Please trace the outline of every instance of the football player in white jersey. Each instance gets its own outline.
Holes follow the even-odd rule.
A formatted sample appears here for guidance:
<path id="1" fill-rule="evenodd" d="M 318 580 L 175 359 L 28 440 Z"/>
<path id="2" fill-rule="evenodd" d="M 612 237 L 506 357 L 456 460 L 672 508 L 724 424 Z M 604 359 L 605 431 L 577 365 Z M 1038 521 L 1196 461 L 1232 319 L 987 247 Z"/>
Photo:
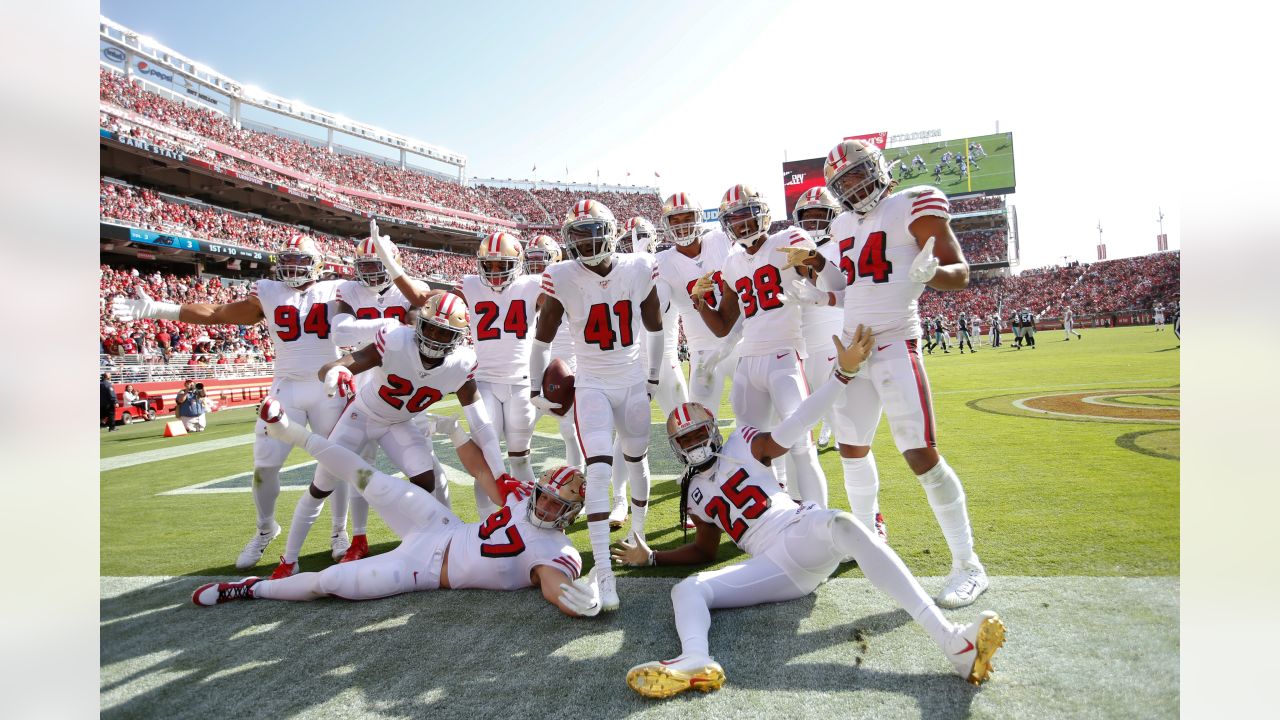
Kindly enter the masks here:
<path id="1" fill-rule="evenodd" d="M 320 367 L 317 373 L 328 392 L 352 398 L 327 438 L 348 450 L 359 452 L 375 442 L 411 482 L 431 493 L 444 478 L 437 477 L 437 463 L 431 441 L 413 419 L 447 394 L 456 394 L 474 438 L 496 477 L 504 474 L 497 438 L 484 403 L 479 401 L 475 379 L 476 355 L 470 348 L 460 346 L 468 325 L 466 303 L 452 293 L 430 297 L 425 307 L 413 314 L 414 326 L 399 325 L 378 330 L 373 343 Z M 271 578 L 289 577 L 299 571 L 298 556 L 310 528 L 318 516 L 324 500 L 341 482 L 321 467 L 297 504 L 281 560 Z M 371 370 L 375 377 L 356 393 L 354 377 Z"/>
<path id="2" fill-rule="evenodd" d="M 989 678 L 992 656 L 1004 642 L 1005 627 L 994 612 L 983 612 L 975 623 L 963 626 L 950 623 L 893 551 L 848 512 L 818 508 L 814 503 L 796 504 L 776 483 L 767 465 L 784 454 L 790 445 L 801 440 L 838 398 L 871 351 L 873 336 L 859 325 L 848 349 L 836 343 L 836 372 L 769 433 L 740 424 L 724 442 L 711 412 L 693 402 L 679 407 L 666 422 L 671 449 L 686 467 L 681 497 L 681 514 L 693 516 L 697 529 L 693 542 L 672 550 L 655 552 L 641 542 L 622 542 L 615 551 L 615 559 L 632 566 L 705 564 L 716 560 L 723 531 L 751 558 L 723 569 L 699 573 L 676 584 L 671 593 L 681 652 L 675 659 L 643 663 L 628 671 L 627 684 L 641 695 L 666 698 L 691 688 L 705 692 L 719 688 L 725 680 L 724 669 L 710 656 L 708 639 L 712 609 L 750 606 L 799 598 L 814 592 L 847 556 L 855 558 L 867 579 L 908 611 L 949 659 L 956 673 L 975 685 Z"/>
<path id="3" fill-rule="evenodd" d="M 811 388 L 819 386 L 830 373 L 834 358 L 832 352 L 819 350 L 826 347 L 828 337 L 840 332 L 843 322 L 843 309 L 839 304 L 835 293 L 819 291 L 810 284 L 789 279 L 791 295 L 801 303 L 803 330 L 806 346 L 811 349 L 804 365 L 807 382 Z M 829 225 L 842 210 L 824 186 L 818 186 L 805 191 L 797 200 L 792 213 L 794 223 L 809 235 L 821 253 L 831 262 L 838 262 L 837 245 L 830 240 Z M 819 448 L 829 445 L 834 425 L 833 413 L 824 418 L 818 442 Z M 804 272 L 808 278 L 813 271 L 803 268 L 796 268 L 797 273 Z"/>
<path id="4" fill-rule="evenodd" d="M 576 360 L 574 418 L 586 465 L 588 530 L 600 583 L 601 601 L 605 610 L 616 610 L 619 603 L 609 555 L 609 498 L 615 430 L 623 452 L 633 504 L 632 533 L 643 538 L 647 507 L 634 505 L 636 500 L 646 501 L 649 484 L 647 457 L 650 423 L 650 395 L 657 386 L 665 342 L 659 301 L 654 282 L 656 273 L 651 256 L 614 253 L 618 225 L 610 209 L 595 200 L 581 200 L 567 212 L 561 231 L 570 259 L 548 267 L 542 277 L 544 296 L 530 362 L 531 392 L 535 405 L 550 410 L 560 407 L 541 395 L 541 379 L 548 360 L 550 343 L 563 320 L 570 324 Z M 640 357 L 640 320 L 646 332 L 645 358 Z"/>
<path id="5" fill-rule="evenodd" d="M 541 293 L 540 276 L 524 274 L 524 253 L 522 245 L 514 235 L 500 231 L 491 233 L 481 241 L 477 253 L 477 274 L 464 276 L 452 291 L 464 299 L 471 310 L 470 321 L 471 337 L 479 363 L 476 373 L 477 387 L 501 438 L 505 440 L 512 475 L 522 482 L 532 482 L 534 478 L 530 460 L 530 447 L 536 410 L 529 401 L 528 378 L 528 361 L 533 325 Z M 495 510 L 485 501 L 480 510 L 483 515 Z"/>
<path id="6" fill-rule="evenodd" d="M 526 273 L 537 278 L 541 283 L 541 276 L 549 265 L 559 262 L 563 256 L 559 243 L 550 236 L 543 234 L 535 237 L 529 244 L 525 251 Z M 550 413 L 557 421 L 561 437 L 565 445 L 565 465 L 582 469 L 583 460 L 571 412 L 566 411 L 563 415 Z M 568 323 L 562 323 L 558 329 L 555 338 L 551 343 L 550 356 L 551 361 L 559 359 L 565 362 L 571 373 L 575 371 L 576 365 Z M 538 409 L 534 423 L 535 427 L 539 418 L 549 413 Z"/>
<path id="7" fill-rule="evenodd" d="M 379 329 L 407 323 L 411 305 L 400 290 L 392 284 L 374 245 L 377 234 L 376 221 L 371 221 L 371 237 L 358 242 L 354 256 L 355 279 L 342 281 L 339 285 L 331 309 L 333 316 L 333 335 L 336 343 L 343 348 L 355 348 L 373 342 Z M 340 561 L 347 562 L 362 558 L 368 554 L 367 528 L 368 504 L 358 492 L 350 491 L 345 484 L 339 484 L 330 498 L 330 508 L 336 528 L 347 514 L 343 510 L 344 503 L 349 507 L 351 522 L 350 543 Z M 376 456 L 377 445 L 371 442 L 359 452 L 371 464 Z M 437 482 L 435 496 L 448 506 L 447 482 Z M 356 377 L 356 390 L 374 378 L 371 372 Z"/>
<path id="8" fill-rule="evenodd" d="M 331 301 L 336 298 L 337 281 L 317 281 L 323 268 L 323 256 L 312 238 L 300 235 L 291 238 L 277 251 L 276 278 L 255 280 L 250 296 L 228 304 L 176 304 L 156 302 L 148 298 L 114 300 L 113 313 L 119 321 L 154 318 L 209 325 L 229 324 L 250 325 L 266 320 L 275 355 L 272 392 L 296 425 L 309 425 L 316 433 L 329 433 L 346 404 L 341 397 L 330 397 L 315 375 L 316 368 L 341 356 L 332 334 Z M 269 543 L 282 532 L 275 518 L 275 508 L 280 489 L 279 473 L 291 447 L 259 433 L 255 435 L 252 492 L 257 514 L 257 530 L 236 560 L 237 569 L 256 566 Z M 335 559 L 342 556 L 335 546 Z"/>
<path id="9" fill-rule="evenodd" d="M 1082 339 L 1082 335 L 1077 331 L 1074 330 L 1074 314 L 1069 306 L 1064 309 L 1063 318 L 1064 341 L 1069 341 L 1073 333 L 1078 339 Z"/>
<path id="10" fill-rule="evenodd" d="M 887 413 L 895 444 L 922 485 L 953 557 L 953 567 L 937 600 L 942 607 L 953 608 L 970 604 L 989 586 L 986 571 L 976 555 L 965 495 L 957 475 L 938 453 L 930 388 L 918 347 L 921 330 L 916 301 L 926 285 L 939 290 L 959 290 L 968 286 L 968 266 L 949 223 L 949 204 L 944 194 L 931 186 L 918 186 L 894 193 L 888 165 L 875 145 L 858 140 L 845 140 L 829 153 L 824 168 L 827 186 L 846 211 L 832 222 L 831 233 L 841 252 L 839 264 L 827 262 L 823 256 L 797 248 L 788 250 L 788 264 L 804 262 L 819 272 L 819 289 L 844 292 L 845 336 L 851 336 L 856 325 L 867 325 L 878 339 L 866 371 L 846 387 L 846 403 L 837 411 L 837 436 L 852 513 L 869 528 L 873 527 L 879 480 L 870 447 L 882 412 Z"/>
<path id="11" fill-rule="evenodd" d="M 702 223 L 703 208 L 684 192 L 676 192 L 665 200 L 662 219 L 665 235 L 674 245 L 657 253 L 656 258 L 660 286 L 665 285 L 683 326 L 688 346 L 690 367 L 688 394 L 690 400 L 711 408 L 719 409 L 726 377 L 736 363 L 735 338 L 721 338 L 712 333 L 698 314 L 698 305 L 705 304 L 714 309 L 719 307 L 721 299 L 720 283 L 716 282 L 703 294 L 694 296 L 693 289 L 700 278 L 709 273 L 718 281 L 717 275 L 730 252 L 736 250 L 722 230 L 708 230 Z"/>
<path id="12" fill-rule="evenodd" d="M 701 304 L 699 314 L 713 334 L 724 338 L 742 316 L 742 339 L 731 391 L 731 402 L 736 419 L 751 426 L 769 430 L 779 418 L 791 415 L 809 393 L 804 367 L 805 349 L 800 304 L 785 297 L 784 278 L 796 277 L 778 250 L 785 247 L 805 247 L 816 254 L 816 246 L 805 232 L 793 226 L 769 236 L 771 217 L 763 196 L 748 185 L 735 185 L 725 193 L 720 206 L 720 223 L 726 235 L 744 248 L 727 256 L 719 280 L 724 298 L 717 309 Z M 827 507 L 827 487 L 812 440 L 807 437 L 790 447 L 789 456 L 792 463 L 787 469 L 795 493 L 803 500 Z M 694 293 L 702 293 L 715 282 L 709 273 L 695 283 Z"/>
<path id="13" fill-rule="evenodd" d="M 662 310 L 665 350 L 659 372 L 659 383 L 653 398 L 664 416 L 677 406 L 688 401 L 688 390 L 678 356 L 679 324 L 678 312 L 671 300 L 670 286 L 658 281 L 655 285 Z M 618 251 L 624 253 L 640 253 L 654 257 L 657 245 L 657 234 L 653 225 L 645 217 L 637 216 L 627 220 L 620 232 L 618 242 Z M 613 478 L 613 505 L 610 512 L 609 520 L 611 529 L 620 529 L 626 519 L 629 506 L 626 493 L 627 477 L 622 473 L 614 473 Z M 621 447 L 616 445 L 614 450 L 613 467 L 622 467 L 624 462 Z M 642 335 L 640 339 L 643 354 L 645 339 Z"/>
<path id="14" fill-rule="evenodd" d="M 291 423 L 271 397 L 260 409 L 266 432 L 283 442 L 305 448 L 330 474 L 357 487 L 403 541 L 388 553 L 285 578 L 262 580 L 252 577 L 236 582 L 203 584 L 192 593 L 195 605 L 210 606 L 232 601 L 260 599 L 307 601 L 329 596 L 352 600 L 376 599 L 413 591 L 472 588 L 508 591 L 531 587 L 540 588 L 544 598 L 567 616 L 595 616 L 602 609 L 594 577 L 580 578 L 581 558 L 564 533 L 581 509 L 584 478 L 578 469 L 561 467 L 544 472 L 529 498 L 527 485 L 514 481 L 497 483 L 464 432 L 455 428 L 455 443 L 464 462 L 500 509 L 480 522 L 466 524 L 422 488 L 376 470 L 356 454 L 333 441 Z"/>

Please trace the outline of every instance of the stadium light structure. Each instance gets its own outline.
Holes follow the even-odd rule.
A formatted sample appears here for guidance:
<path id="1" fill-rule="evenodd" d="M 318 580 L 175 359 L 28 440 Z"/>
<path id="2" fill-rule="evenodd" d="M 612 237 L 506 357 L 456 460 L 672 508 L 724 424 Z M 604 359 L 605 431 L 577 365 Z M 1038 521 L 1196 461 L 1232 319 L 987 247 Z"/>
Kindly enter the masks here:
<path id="1" fill-rule="evenodd" d="M 127 77 L 136 77 L 135 65 L 142 59 L 150 67 L 150 72 L 162 72 L 171 84 L 189 87 L 193 85 L 202 86 L 227 97 L 230 108 L 230 120 L 239 127 L 241 105 L 255 107 L 310 124 L 325 128 L 329 146 L 333 146 L 333 133 L 338 132 L 398 150 L 400 167 L 407 167 L 409 153 L 457 168 L 459 183 L 465 182 L 467 157 L 460 153 L 316 108 L 299 101 L 282 98 L 251 84 L 243 84 L 179 53 L 100 14 L 100 43 L 115 48 L 124 54 L 123 64 Z"/>

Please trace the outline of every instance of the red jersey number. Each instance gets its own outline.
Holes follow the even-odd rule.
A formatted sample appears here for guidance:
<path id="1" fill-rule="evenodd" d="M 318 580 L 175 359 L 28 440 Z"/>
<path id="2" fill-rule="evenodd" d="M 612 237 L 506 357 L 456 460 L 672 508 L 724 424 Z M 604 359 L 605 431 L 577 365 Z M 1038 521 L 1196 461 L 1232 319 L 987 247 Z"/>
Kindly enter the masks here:
<path id="1" fill-rule="evenodd" d="M 609 306 L 604 303 L 593 304 L 589 309 L 584 330 L 584 340 L 588 343 L 597 345 L 600 349 L 606 351 L 613 350 L 616 342 L 622 347 L 628 347 L 634 343 L 632 327 L 632 310 L 630 300 L 620 300 L 613 305 L 611 315 Z M 617 332 L 614 331 L 613 316 L 617 316 Z"/>
<path id="2" fill-rule="evenodd" d="M 511 506 L 505 506 L 489 516 L 480 526 L 478 536 L 483 541 L 480 547 L 482 556 L 498 558 L 517 556 L 525 550 L 526 546 L 516 526 L 507 527 L 512 519 Z M 500 541 L 488 542 L 495 533 L 506 527 L 505 537 Z"/>
<path id="3" fill-rule="evenodd" d="M 304 332 L 315 336 L 321 339 L 328 339 L 330 332 L 330 326 L 327 314 L 327 305 L 323 303 L 317 303 L 312 305 L 304 320 L 299 323 L 299 308 L 287 305 L 276 306 L 273 321 L 279 329 L 275 332 L 282 341 L 288 342 L 297 340 Z"/>
<path id="4" fill-rule="evenodd" d="M 740 468 L 721 485 L 720 490 L 722 494 L 714 497 L 706 504 L 706 512 L 715 518 L 722 528 L 735 542 L 739 542 L 748 528 L 747 520 L 752 520 L 761 516 L 770 506 L 770 500 L 759 486 L 752 484 L 744 488 L 740 486 L 749 476 L 745 469 Z M 730 521 L 730 504 L 741 512 L 741 518 Z"/>
<path id="5" fill-rule="evenodd" d="M 735 282 L 735 289 L 739 296 L 744 316 L 750 318 L 760 311 L 765 311 L 783 306 L 783 302 L 778 298 L 782 293 L 780 274 L 774 265 L 763 265 L 755 271 L 751 278 L 741 277 Z"/>
<path id="6" fill-rule="evenodd" d="M 403 407 L 409 412 L 415 414 L 423 411 L 432 404 L 440 400 L 442 396 L 439 391 L 428 386 L 417 388 L 416 393 L 412 381 L 394 374 L 387 374 L 387 384 L 380 387 L 377 395 L 397 411 Z M 402 400 L 408 396 L 408 401 Z"/>

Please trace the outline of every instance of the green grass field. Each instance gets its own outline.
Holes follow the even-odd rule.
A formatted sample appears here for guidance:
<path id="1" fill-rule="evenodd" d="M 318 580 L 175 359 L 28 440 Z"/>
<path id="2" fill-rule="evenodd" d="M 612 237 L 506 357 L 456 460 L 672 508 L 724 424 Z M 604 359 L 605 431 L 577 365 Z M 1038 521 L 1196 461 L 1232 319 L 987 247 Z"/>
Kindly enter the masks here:
<path id="1" fill-rule="evenodd" d="M 979 552 L 994 579 L 980 606 L 1000 610 L 1011 628 L 995 679 L 976 692 L 954 678 L 922 632 L 849 566 L 811 597 L 792 603 L 716 613 L 711 642 L 730 679 L 720 693 L 660 703 L 641 702 L 621 682 L 628 666 L 679 652 L 666 591 L 683 570 L 667 568 L 620 570 L 623 609 L 609 617 L 576 621 L 559 616 L 533 592 L 420 594 L 374 602 L 254 603 L 207 609 L 190 606 L 189 592 L 207 576 L 239 576 L 231 563 L 253 529 L 250 487 L 252 414 L 248 409 L 217 413 L 203 434 L 165 440 L 160 423 L 137 424 L 101 437 L 102 709 L 108 716 L 168 716 L 253 709 L 257 714 L 370 717 L 527 712 L 538 714 L 777 717 L 825 712 L 872 717 L 1119 717 L 1176 715 L 1178 706 L 1179 424 L 1166 418 L 1178 405 L 1179 358 L 1173 333 L 1143 328 L 1084 331 L 1084 341 L 1062 342 L 1060 333 L 1041 331 L 1037 350 L 981 347 L 977 355 L 928 355 L 941 450 L 965 484 Z M 921 490 L 882 424 L 875 445 L 891 544 L 931 592 L 949 568 L 949 554 Z M 656 423 L 649 455 L 655 481 L 648 537 L 657 549 L 678 546 L 676 464 Z M 312 469 L 304 452 L 295 450 L 287 462 L 277 516 L 285 526 Z M 320 570 L 329 564 L 327 510 L 304 547 L 303 570 Z M 533 449 L 536 466 L 557 462 L 564 455 L 552 422 L 542 421 Z M 847 507 L 837 453 L 822 452 L 833 507 Z M 453 484 L 454 509 L 465 520 L 475 520 L 471 489 Z M 374 515 L 369 533 L 376 553 L 393 547 L 396 539 Z M 271 545 L 257 574 L 270 573 L 284 536 Z M 570 535 L 590 565 L 585 522 Z M 726 542 L 719 564 L 737 561 L 740 553 Z M 442 461 L 457 468 L 456 454 L 437 442 Z M 947 613 L 957 621 L 973 615 L 962 610 Z M 1140 414 L 1104 420 L 1105 412 Z"/>

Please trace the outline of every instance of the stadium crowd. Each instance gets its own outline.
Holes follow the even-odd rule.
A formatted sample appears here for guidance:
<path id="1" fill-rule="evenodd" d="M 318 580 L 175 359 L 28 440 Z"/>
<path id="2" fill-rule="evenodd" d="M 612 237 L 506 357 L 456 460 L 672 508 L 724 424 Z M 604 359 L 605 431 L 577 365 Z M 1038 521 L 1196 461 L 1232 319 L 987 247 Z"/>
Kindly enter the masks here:
<path id="1" fill-rule="evenodd" d="M 1058 316 L 1067 305 L 1079 316 L 1147 310 L 1157 304 L 1168 306 L 1177 301 L 1180 295 L 1180 253 L 1175 251 L 1144 256 L 1064 267 L 1054 266 L 1029 270 L 1012 277 L 974 278 L 966 290 L 946 293 L 927 291 L 920 297 L 919 308 L 922 315 L 955 317 L 959 312 L 976 313 L 987 316 L 999 309 L 1006 316 L 1015 309 L 1026 307 L 1038 315 Z"/>
<path id="2" fill-rule="evenodd" d="M 152 272 L 143 274 L 137 268 L 113 267 L 103 263 L 100 267 L 100 355 L 120 357 L 137 354 L 145 364 L 168 364 L 176 354 L 191 354 L 187 364 L 220 364 L 268 361 L 272 359 L 271 345 L 264 323 L 248 326 L 198 326 L 177 321 L 157 320 L 141 320 L 126 324 L 114 322 L 110 312 L 111 300 L 117 296 L 134 297 L 141 292 L 157 300 L 182 303 L 228 303 L 246 297 L 250 286 L 242 283 L 224 283 L 218 277 L 206 278 Z"/>
<path id="3" fill-rule="evenodd" d="M 1003 196 L 995 196 L 991 197 L 978 197 L 951 201 L 951 210 L 953 214 L 962 213 L 975 212 L 983 210 L 999 210 L 1004 208 L 1005 205 Z"/>
<path id="4" fill-rule="evenodd" d="M 971 263 L 986 263 L 1004 260 L 1008 258 L 1008 249 L 1007 234 L 1004 230 L 988 229 L 980 230 L 961 231 L 956 233 L 967 261 Z"/>

